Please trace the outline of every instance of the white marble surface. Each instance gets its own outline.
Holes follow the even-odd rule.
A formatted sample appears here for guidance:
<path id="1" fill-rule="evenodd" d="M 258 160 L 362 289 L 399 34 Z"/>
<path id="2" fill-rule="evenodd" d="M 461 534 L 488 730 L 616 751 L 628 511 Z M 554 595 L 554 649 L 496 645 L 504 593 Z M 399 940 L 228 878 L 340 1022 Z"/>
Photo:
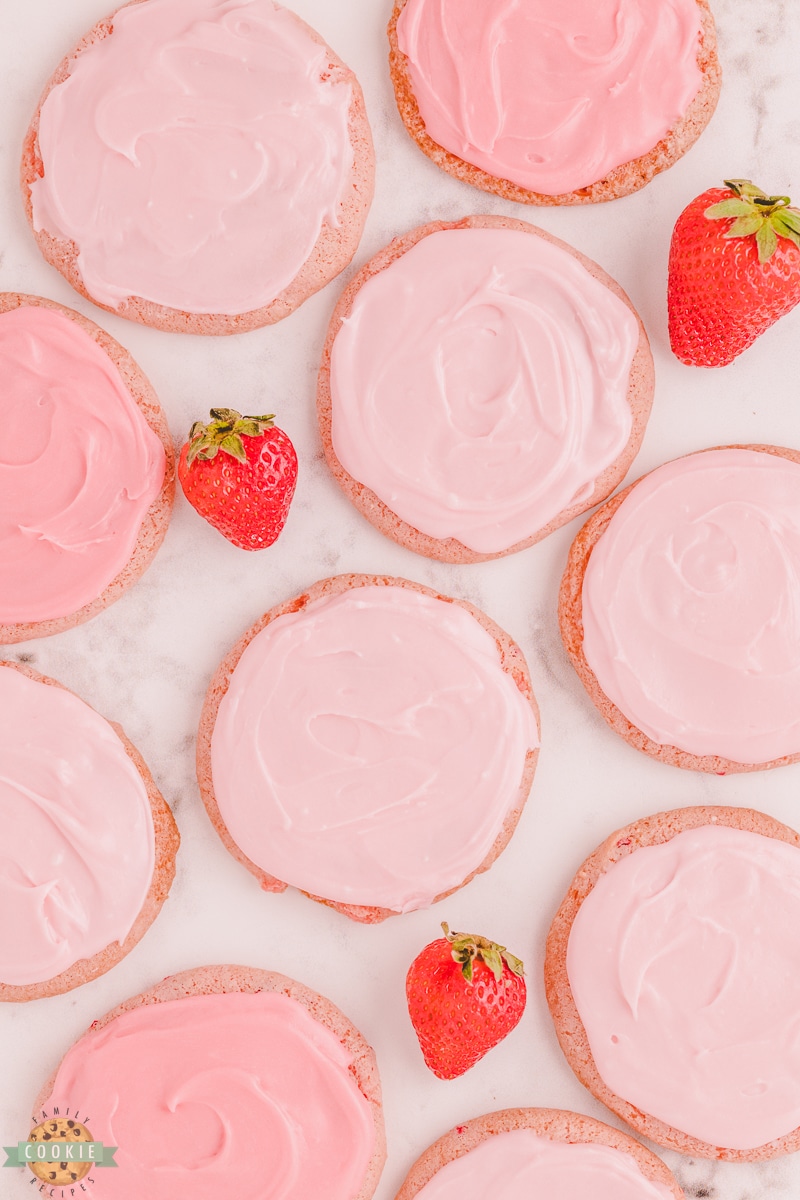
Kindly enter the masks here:
<path id="1" fill-rule="evenodd" d="M 160 393 L 177 441 L 211 404 L 276 411 L 301 455 L 300 482 L 286 530 L 275 548 L 252 557 L 229 546 L 178 499 L 166 542 L 145 578 L 117 604 L 87 625 L 56 637 L 12 648 L 10 654 L 61 680 L 126 729 L 142 751 L 177 816 L 182 838 L 176 882 L 159 919 L 132 954 L 111 973 L 66 996 L 0 1010 L 0 1142 L 25 1137 L 32 1100 L 61 1055 L 94 1017 L 168 973 L 207 961 L 243 962 L 284 971 L 331 996 L 376 1047 L 384 1085 L 390 1156 L 376 1198 L 390 1200 L 418 1152 L 458 1120 L 507 1105 L 563 1106 L 615 1121 L 575 1080 L 558 1051 L 540 985 L 544 933 L 575 867 L 616 826 L 662 807 L 711 802 L 757 806 L 789 823 L 800 824 L 800 765 L 771 773 L 719 778 L 680 772 L 641 756 L 614 735 L 591 707 L 560 646 L 555 617 L 557 584 L 577 522 L 525 553 L 491 564 L 460 568 L 426 561 L 384 539 L 357 515 L 332 481 L 322 458 L 314 416 L 315 373 L 328 318 L 347 273 L 280 325 L 230 339 L 187 339 L 139 327 L 92 308 L 41 260 L 24 218 L 17 185 L 19 147 L 41 87 L 63 52 L 107 9 L 104 0 L 3 0 L 0 9 L 0 289 L 39 293 L 75 307 L 100 323 L 132 351 Z M 267 896 L 221 846 L 200 804 L 193 771 L 193 737 L 207 681 L 223 653 L 260 612 L 326 574 L 358 570 L 401 574 L 478 603 L 511 632 L 527 654 L 542 712 L 543 750 L 531 797 L 515 838 L 492 870 L 440 906 L 374 927 L 361 927 L 293 892 Z M 424 221 L 480 211 L 532 219 L 591 255 L 622 283 L 640 310 L 651 337 L 657 368 L 656 403 L 645 441 L 630 478 L 679 453 L 720 443 L 760 441 L 800 445 L 800 309 L 784 320 L 732 366 L 716 372 L 683 367 L 670 354 L 666 333 L 666 258 L 673 220 L 691 197 L 728 176 L 755 178 L 767 189 L 800 193 L 800 98 L 795 65 L 800 58 L 797 0 L 714 0 L 725 79 L 720 106 L 707 131 L 685 159 L 638 194 L 608 205 L 569 210 L 529 210 L 471 190 L 438 171 L 408 139 L 395 110 L 386 64 L 389 0 L 293 0 L 294 8 L 317 28 L 360 76 L 375 137 L 378 163 L 376 198 L 354 266 L 360 265 L 392 236 Z M 530 1001 L 519 1030 L 465 1077 L 445 1084 L 425 1069 L 405 1013 L 403 982 L 408 963 L 442 921 L 493 935 L 526 959 Z M 763 1200 L 800 1194 L 800 1156 L 753 1167 L 692 1161 L 664 1153 L 691 1198 Z M 0 1171 L 0 1198 L 31 1194 L 20 1172 Z"/>

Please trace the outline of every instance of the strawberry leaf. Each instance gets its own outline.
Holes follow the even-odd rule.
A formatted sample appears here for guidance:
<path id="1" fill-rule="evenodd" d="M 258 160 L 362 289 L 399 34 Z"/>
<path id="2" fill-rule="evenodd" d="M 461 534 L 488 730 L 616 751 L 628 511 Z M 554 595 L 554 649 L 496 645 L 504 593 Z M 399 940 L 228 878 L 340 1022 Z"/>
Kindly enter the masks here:
<path id="1" fill-rule="evenodd" d="M 713 220 L 731 217 L 745 217 L 753 214 L 753 205 L 746 199 L 726 199 L 711 206 L 703 212 L 706 217 Z"/>
<path id="2" fill-rule="evenodd" d="M 753 198 L 766 196 L 763 190 L 756 186 L 749 179 L 733 179 L 724 181 L 726 187 L 727 187 L 738 195 Z"/>
<path id="3" fill-rule="evenodd" d="M 191 465 L 196 458 L 207 460 L 213 459 L 220 449 L 242 462 L 246 462 L 247 458 L 242 436 L 256 438 L 272 427 L 274 422 L 274 414 L 258 416 L 243 416 L 235 410 L 224 408 L 213 408 L 211 412 L 211 421 L 207 424 L 197 421 L 193 423 L 189 437 L 189 449 L 187 453 L 187 465 Z"/>
<path id="4" fill-rule="evenodd" d="M 508 952 L 506 948 L 481 936 L 459 933 L 451 933 L 446 922 L 441 922 L 446 939 L 451 943 L 451 958 L 461 966 L 463 978 L 471 983 L 473 979 L 473 961 L 483 961 L 492 972 L 496 981 L 500 981 L 504 972 L 504 964 L 508 965 L 513 974 L 521 976 L 525 973 L 522 961 Z"/>
<path id="5" fill-rule="evenodd" d="M 199 458 L 202 460 L 211 460 L 216 457 L 219 448 L 217 443 L 201 436 L 197 441 L 193 443 L 187 455 L 187 465 L 191 465 L 195 458 Z"/>
<path id="6" fill-rule="evenodd" d="M 502 956 L 504 960 L 513 974 L 519 976 L 524 976 L 524 964 L 521 960 L 504 949 Z"/>
<path id="7" fill-rule="evenodd" d="M 766 218 L 760 215 L 752 215 L 750 216 L 743 216 L 736 219 L 730 229 L 725 232 L 724 237 L 729 238 L 748 236 L 758 232 Z"/>
<path id="8" fill-rule="evenodd" d="M 482 950 L 481 955 L 485 964 L 492 972 L 496 981 L 501 980 L 503 973 L 503 962 L 501 954 L 501 948 L 493 944 L 487 948 Z"/>
<path id="9" fill-rule="evenodd" d="M 219 444 L 219 449 L 223 450 L 231 455 L 239 461 L 246 462 L 246 455 L 243 443 L 239 434 L 233 432 L 226 435 Z"/>
<path id="10" fill-rule="evenodd" d="M 763 264 L 771 258 L 778 246 L 778 237 L 786 237 L 800 247 L 800 210 L 789 207 L 791 202 L 788 196 L 770 196 L 747 180 L 725 180 L 726 184 L 736 195 L 715 204 L 704 210 L 704 215 L 711 220 L 733 218 L 733 223 L 722 236 L 726 239 L 755 236 L 758 250 L 759 262 Z"/>
<path id="11" fill-rule="evenodd" d="M 271 427 L 273 422 L 272 415 L 264 417 L 244 417 L 236 424 L 236 431 L 241 435 L 253 437 L 257 437 L 267 428 Z"/>
<path id="12" fill-rule="evenodd" d="M 781 223 L 791 229 L 795 232 L 800 233 L 800 212 L 796 209 L 787 207 L 779 210 L 775 213 L 775 221 L 780 220 Z"/>
<path id="13" fill-rule="evenodd" d="M 800 248 L 800 233 L 793 228 L 786 225 L 782 219 L 782 214 L 777 214 L 773 217 L 772 224 L 778 236 L 786 238 L 790 240 Z"/>
<path id="14" fill-rule="evenodd" d="M 771 224 L 766 220 L 756 233 L 756 239 L 758 250 L 759 262 L 764 263 L 769 260 L 777 248 L 778 241 L 776 232 Z"/>

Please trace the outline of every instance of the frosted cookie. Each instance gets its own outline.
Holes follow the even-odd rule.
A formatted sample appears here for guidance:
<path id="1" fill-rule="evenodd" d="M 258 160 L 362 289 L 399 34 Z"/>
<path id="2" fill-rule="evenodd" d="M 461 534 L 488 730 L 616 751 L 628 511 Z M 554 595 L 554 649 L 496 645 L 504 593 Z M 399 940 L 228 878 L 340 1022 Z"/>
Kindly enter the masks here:
<path id="1" fill-rule="evenodd" d="M 0 420 L 4 433 L 0 456 L 0 644 L 58 633 L 95 615 L 122 594 L 147 568 L 165 536 L 174 496 L 174 453 L 166 419 L 151 385 L 126 350 L 91 321 L 51 301 L 15 293 L 0 293 Z"/>
<path id="2" fill-rule="evenodd" d="M 478 609 L 409 581 L 379 576 L 346 575 L 318 582 L 301 595 L 271 610 L 252 626 L 224 660 L 212 680 L 201 718 L 197 748 L 199 789 L 213 823 L 228 850 L 255 875 L 265 890 L 282 892 L 289 884 L 359 921 L 372 922 L 426 906 L 450 893 L 490 866 L 512 834 L 529 791 L 538 753 L 538 715 L 524 658 L 515 642 Z"/>
<path id="3" fill-rule="evenodd" d="M 98 23 L 63 60 L 48 83 L 23 146 L 22 189 L 28 217 L 42 253 L 82 295 L 115 314 L 169 331 L 230 335 L 280 320 L 340 272 L 355 253 L 373 193 L 374 157 L 363 97 L 355 77 L 322 39 L 292 12 L 268 0 L 133 0 Z"/>
<path id="4" fill-rule="evenodd" d="M 0 1001 L 21 1001 L 63 993 L 108 971 L 134 947 L 155 919 L 173 882 L 179 837 L 172 815 L 138 752 L 121 730 L 60 684 L 16 663 L 0 662 L 0 846 L 0 910 L 7 916 L 0 925 Z"/>
<path id="5" fill-rule="evenodd" d="M 548 934 L 545 964 L 546 994 L 563 1052 L 581 1082 L 642 1136 L 687 1155 L 755 1162 L 800 1149 L 800 1069 L 796 1041 L 800 985 L 800 955 L 796 932 L 800 918 L 800 835 L 770 817 L 752 810 L 711 806 L 658 813 L 614 833 L 585 862 L 573 880 Z"/>
<path id="6" fill-rule="evenodd" d="M 205 966 L 173 976 L 94 1021 L 85 1035 L 70 1049 L 36 1101 L 33 1120 L 76 1105 L 97 1141 L 118 1147 L 111 1186 L 115 1200 L 170 1200 L 190 1193 L 195 1200 L 219 1200 L 223 1196 L 279 1196 L 284 1200 L 370 1200 L 386 1159 L 380 1084 L 374 1052 L 356 1028 L 329 1000 L 283 975 L 246 966 Z"/>
<path id="7" fill-rule="evenodd" d="M 561 1110 L 529 1108 L 515 1108 L 488 1114 L 460 1124 L 435 1142 L 418 1158 L 395 1200 L 484 1200 L 488 1195 L 498 1200 L 529 1200 L 533 1197 L 559 1197 L 563 1200 L 644 1200 L 683 1200 L 684 1194 L 663 1162 L 634 1139 L 589 1116 Z"/>
<path id="8" fill-rule="evenodd" d="M 452 224 L 432 223 L 398 238 L 371 260 L 342 294 L 329 327 L 318 384 L 318 412 L 325 456 L 338 482 L 356 506 L 381 532 L 419 553 L 448 562 L 478 562 L 526 548 L 608 495 L 624 476 L 640 444 L 652 401 L 654 382 L 652 356 L 642 323 L 622 289 L 597 264 L 543 231 L 510 217 L 474 216 Z"/>
<path id="9" fill-rule="evenodd" d="M 800 637 L 795 614 L 800 606 L 800 451 L 766 446 L 739 446 L 704 451 L 664 464 L 615 497 L 591 517 L 574 541 L 561 587 L 559 612 L 563 642 L 590 697 L 609 724 L 635 747 L 670 765 L 719 773 L 765 769 L 800 759 Z"/>
<path id="10" fill-rule="evenodd" d="M 657 173 L 673 165 L 693 144 L 713 115 L 722 82 L 709 0 L 575 0 L 557 6 L 545 0 L 396 0 L 389 27 L 390 67 L 400 114 L 413 139 L 438 166 L 463 181 L 517 202 L 546 205 L 608 201 L 641 188 Z"/>

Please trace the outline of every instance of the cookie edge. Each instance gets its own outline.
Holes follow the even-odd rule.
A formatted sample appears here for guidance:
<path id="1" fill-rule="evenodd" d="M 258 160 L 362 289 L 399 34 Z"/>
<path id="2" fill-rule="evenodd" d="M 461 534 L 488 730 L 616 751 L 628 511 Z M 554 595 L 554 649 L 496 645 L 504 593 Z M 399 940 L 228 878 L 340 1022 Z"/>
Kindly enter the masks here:
<path id="1" fill-rule="evenodd" d="M 800 1128 L 763 1146 L 748 1150 L 718 1147 L 687 1134 L 644 1112 L 612 1091 L 604 1082 L 594 1062 L 586 1032 L 574 1000 L 567 971 L 567 951 L 572 925 L 582 904 L 600 877 L 613 865 L 642 847 L 663 844 L 681 832 L 708 825 L 736 828 L 774 838 L 800 848 L 800 834 L 776 819 L 753 809 L 728 806 L 705 805 L 662 811 L 637 820 L 612 833 L 579 867 L 551 924 L 546 939 L 544 969 L 545 994 L 559 1044 L 570 1067 L 584 1087 L 639 1134 L 661 1146 L 689 1156 L 738 1162 L 765 1161 L 800 1149 Z"/>
<path id="2" fill-rule="evenodd" d="M 147 894 L 130 930 L 122 942 L 113 942 L 90 957 L 79 959 L 64 971 L 46 981 L 31 984 L 15 985 L 0 982 L 0 1002 L 23 1002 L 66 993 L 104 974 L 115 966 L 136 946 L 156 919 L 169 893 L 176 872 L 176 857 L 180 842 L 179 832 L 171 810 L 157 786 L 143 757 L 118 724 L 102 717 L 113 730 L 139 774 L 146 789 L 152 816 L 154 835 L 154 863 L 152 879 Z M 25 665 L 11 660 L 1 660 L 0 669 L 11 668 L 33 681 L 58 688 L 74 696 L 94 712 L 94 708 L 64 684 Z"/>
<path id="3" fill-rule="evenodd" d="M 152 562 L 164 539 L 170 522 L 176 487 L 176 470 L 175 451 L 164 410 L 153 387 L 130 353 L 102 328 L 76 311 L 46 298 L 22 293 L 0 292 L 0 314 L 25 307 L 38 307 L 62 314 L 81 328 L 108 357 L 116 369 L 124 386 L 151 430 L 159 439 L 165 452 L 165 473 L 161 488 L 141 523 L 133 551 L 126 564 L 96 598 L 64 616 L 28 622 L 0 623 L 0 646 L 51 636 L 87 621 L 120 598 L 127 589 L 138 581 Z"/>
<path id="4" fill-rule="evenodd" d="M 559 590 L 558 603 L 558 618 L 562 642 L 569 658 L 593 705 L 611 728 L 634 748 L 666 764 L 686 769 L 721 775 L 768 770 L 800 761 L 800 752 L 761 763 L 739 763 L 721 756 L 692 754 L 675 746 L 656 743 L 626 717 L 602 689 L 583 652 L 582 588 L 585 574 L 592 551 L 622 503 L 640 483 L 653 471 L 646 473 L 609 500 L 588 519 L 572 542 Z M 669 461 L 673 462 L 718 450 L 748 450 L 785 458 L 800 465 L 800 450 L 765 444 L 732 444 L 702 449 Z"/>
<path id="5" fill-rule="evenodd" d="M 221 336 L 248 332 L 280 321 L 340 274 L 352 260 L 360 242 L 373 197 L 375 173 L 375 152 L 362 89 L 353 71 L 338 57 L 322 36 L 292 10 L 280 5 L 313 41 L 325 48 L 332 73 L 352 89 L 347 126 L 354 157 L 351 180 L 340 205 L 338 228 L 325 221 L 316 243 L 294 279 L 266 305 L 240 314 L 191 313 L 136 296 L 129 297 L 116 308 L 96 300 L 85 287 L 78 265 L 79 248 L 75 243 L 34 229 L 31 184 L 45 174 L 37 141 L 41 109 L 50 92 L 69 77 L 73 60 L 113 33 L 114 18 L 121 9 L 147 0 L 129 0 L 98 21 L 60 62 L 45 85 L 23 143 L 20 182 L 27 221 L 44 258 L 88 301 L 113 315 L 168 332 Z"/>
<path id="6" fill-rule="evenodd" d="M 239 847 L 228 830 L 216 801 L 211 768 L 211 742 L 219 706 L 227 690 L 236 667 L 247 646 L 267 625 L 281 615 L 300 611 L 315 600 L 333 596 L 364 586 L 393 586 L 408 587 L 432 598 L 464 608 L 495 640 L 502 670 L 509 675 L 533 711 L 538 735 L 541 735 L 539 712 L 533 692 L 529 670 L 523 654 L 517 643 L 488 616 L 467 601 L 454 598 L 410 580 L 392 576 L 350 573 L 319 580 L 301 593 L 272 608 L 252 625 L 223 659 L 212 678 L 203 705 L 197 739 L 197 776 L 201 797 L 212 824 L 229 853 L 253 874 L 264 891 L 283 892 L 290 886 L 257 866 Z M 506 846 L 516 827 L 529 794 L 538 759 L 539 746 L 528 751 L 517 796 L 488 855 L 460 884 L 436 896 L 432 905 L 457 891 L 477 875 L 487 870 Z M 324 898 L 299 888 L 308 898 L 323 904 L 360 923 L 373 924 L 399 914 L 394 910 L 377 906 L 353 905 Z"/>
<path id="7" fill-rule="evenodd" d="M 349 1070 L 358 1089 L 370 1105 L 375 1135 L 375 1144 L 363 1185 L 353 1200 L 370 1200 L 378 1184 L 386 1158 L 386 1142 L 380 1079 L 375 1052 L 351 1020 L 331 1001 L 313 989 L 283 974 L 254 967 L 229 964 L 196 967 L 168 976 L 152 987 L 121 1003 L 93 1022 L 79 1040 L 106 1026 L 122 1014 L 146 1005 L 164 1003 L 193 996 L 216 994 L 274 992 L 285 995 L 301 1004 L 309 1014 L 336 1035 L 353 1057 Z M 60 1067 L 60 1063 L 39 1093 L 33 1105 L 32 1118 L 35 1122 L 51 1095 Z"/>
<path id="8" fill-rule="evenodd" d="M 701 15 L 701 35 L 697 58 L 702 77 L 701 87 L 680 120 L 646 154 L 622 164 L 594 183 L 570 192 L 552 196 L 536 192 L 485 171 L 443 148 L 428 135 L 414 93 L 406 57 L 399 48 L 396 23 L 408 0 L 396 0 L 387 31 L 389 42 L 389 64 L 398 112 L 409 134 L 423 152 L 439 167 L 460 181 L 507 200 L 538 206 L 562 206 L 606 202 L 623 197 L 641 189 L 659 173 L 674 165 L 695 143 L 711 120 L 717 105 L 721 89 L 722 72 L 717 53 L 716 28 L 709 0 L 696 0 Z"/>
<path id="9" fill-rule="evenodd" d="M 566 1110 L 543 1108 L 509 1108 L 477 1117 L 457 1125 L 428 1147 L 412 1166 L 394 1200 L 412 1200 L 447 1163 L 461 1157 L 495 1135 L 520 1129 L 531 1129 L 541 1136 L 557 1142 L 603 1144 L 631 1156 L 647 1179 L 670 1188 L 676 1200 L 684 1200 L 684 1194 L 673 1175 L 659 1157 L 630 1136 L 594 1118 Z"/>
<path id="10" fill-rule="evenodd" d="M 516 218 L 485 214 L 473 214 L 452 222 L 438 221 L 425 224 L 397 237 L 370 259 L 345 288 L 333 312 L 326 335 L 317 383 L 317 414 L 323 451 L 328 465 L 336 481 L 356 508 L 379 532 L 416 553 L 444 562 L 462 564 L 490 561 L 526 549 L 608 497 L 623 479 L 640 449 L 652 406 L 655 387 L 655 370 L 649 340 L 641 318 L 624 289 L 598 264 L 567 243 L 535 225 Z M 418 530 L 400 517 L 370 489 L 352 476 L 340 462 L 333 447 L 332 424 L 331 358 L 335 339 L 349 316 L 360 289 L 374 276 L 390 266 L 427 235 L 447 230 L 469 228 L 507 229 L 537 236 L 575 257 L 587 271 L 625 304 L 638 322 L 639 337 L 630 370 L 627 398 L 632 417 L 631 431 L 624 450 L 597 478 L 591 496 L 565 509 L 539 530 L 501 551 L 483 554 L 468 548 L 455 538 L 439 539 Z"/>

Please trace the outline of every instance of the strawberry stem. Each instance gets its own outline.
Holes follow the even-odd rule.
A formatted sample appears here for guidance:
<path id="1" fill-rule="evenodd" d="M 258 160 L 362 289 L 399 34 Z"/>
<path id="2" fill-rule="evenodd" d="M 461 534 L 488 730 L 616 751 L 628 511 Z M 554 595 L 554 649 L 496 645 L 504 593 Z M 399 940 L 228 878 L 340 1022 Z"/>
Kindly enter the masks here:
<path id="1" fill-rule="evenodd" d="M 769 196 L 749 180 L 724 180 L 732 195 L 706 209 L 704 214 L 709 220 L 733 219 L 733 223 L 723 235 L 724 238 L 755 237 L 760 263 L 767 263 L 777 249 L 780 237 L 792 241 L 800 250 L 800 210 L 791 206 L 790 196 Z"/>
<path id="2" fill-rule="evenodd" d="M 243 462 L 247 460 L 242 436 L 256 437 L 272 426 L 274 421 L 274 414 L 258 416 L 243 416 L 234 409 L 210 409 L 211 422 L 205 423 L 198 421 L 192 425 L 189 436 L 189 449 L 187 455 L 187 466 L 191 465 L 195 459 L 208 460 L 214 459 L 220 450 Z"/>
<path id="3" fill-rule="evenodd" d="M 524 967 L 522 961 L 510 953 L 506 948 L 479 935 L 475 935 L 451 932 L 446 922 L 442 922 L 442 929 L 452 948 L 451 952 L 453 960 L 461 965 L 462 974 L 466 981 L 471 983 L 473 978 L 473 962 L 482 960 L 493 973 L 496 981 L 500 981 L 506 964 L 514 975 L 520 976 L 524 975 Z"/>

